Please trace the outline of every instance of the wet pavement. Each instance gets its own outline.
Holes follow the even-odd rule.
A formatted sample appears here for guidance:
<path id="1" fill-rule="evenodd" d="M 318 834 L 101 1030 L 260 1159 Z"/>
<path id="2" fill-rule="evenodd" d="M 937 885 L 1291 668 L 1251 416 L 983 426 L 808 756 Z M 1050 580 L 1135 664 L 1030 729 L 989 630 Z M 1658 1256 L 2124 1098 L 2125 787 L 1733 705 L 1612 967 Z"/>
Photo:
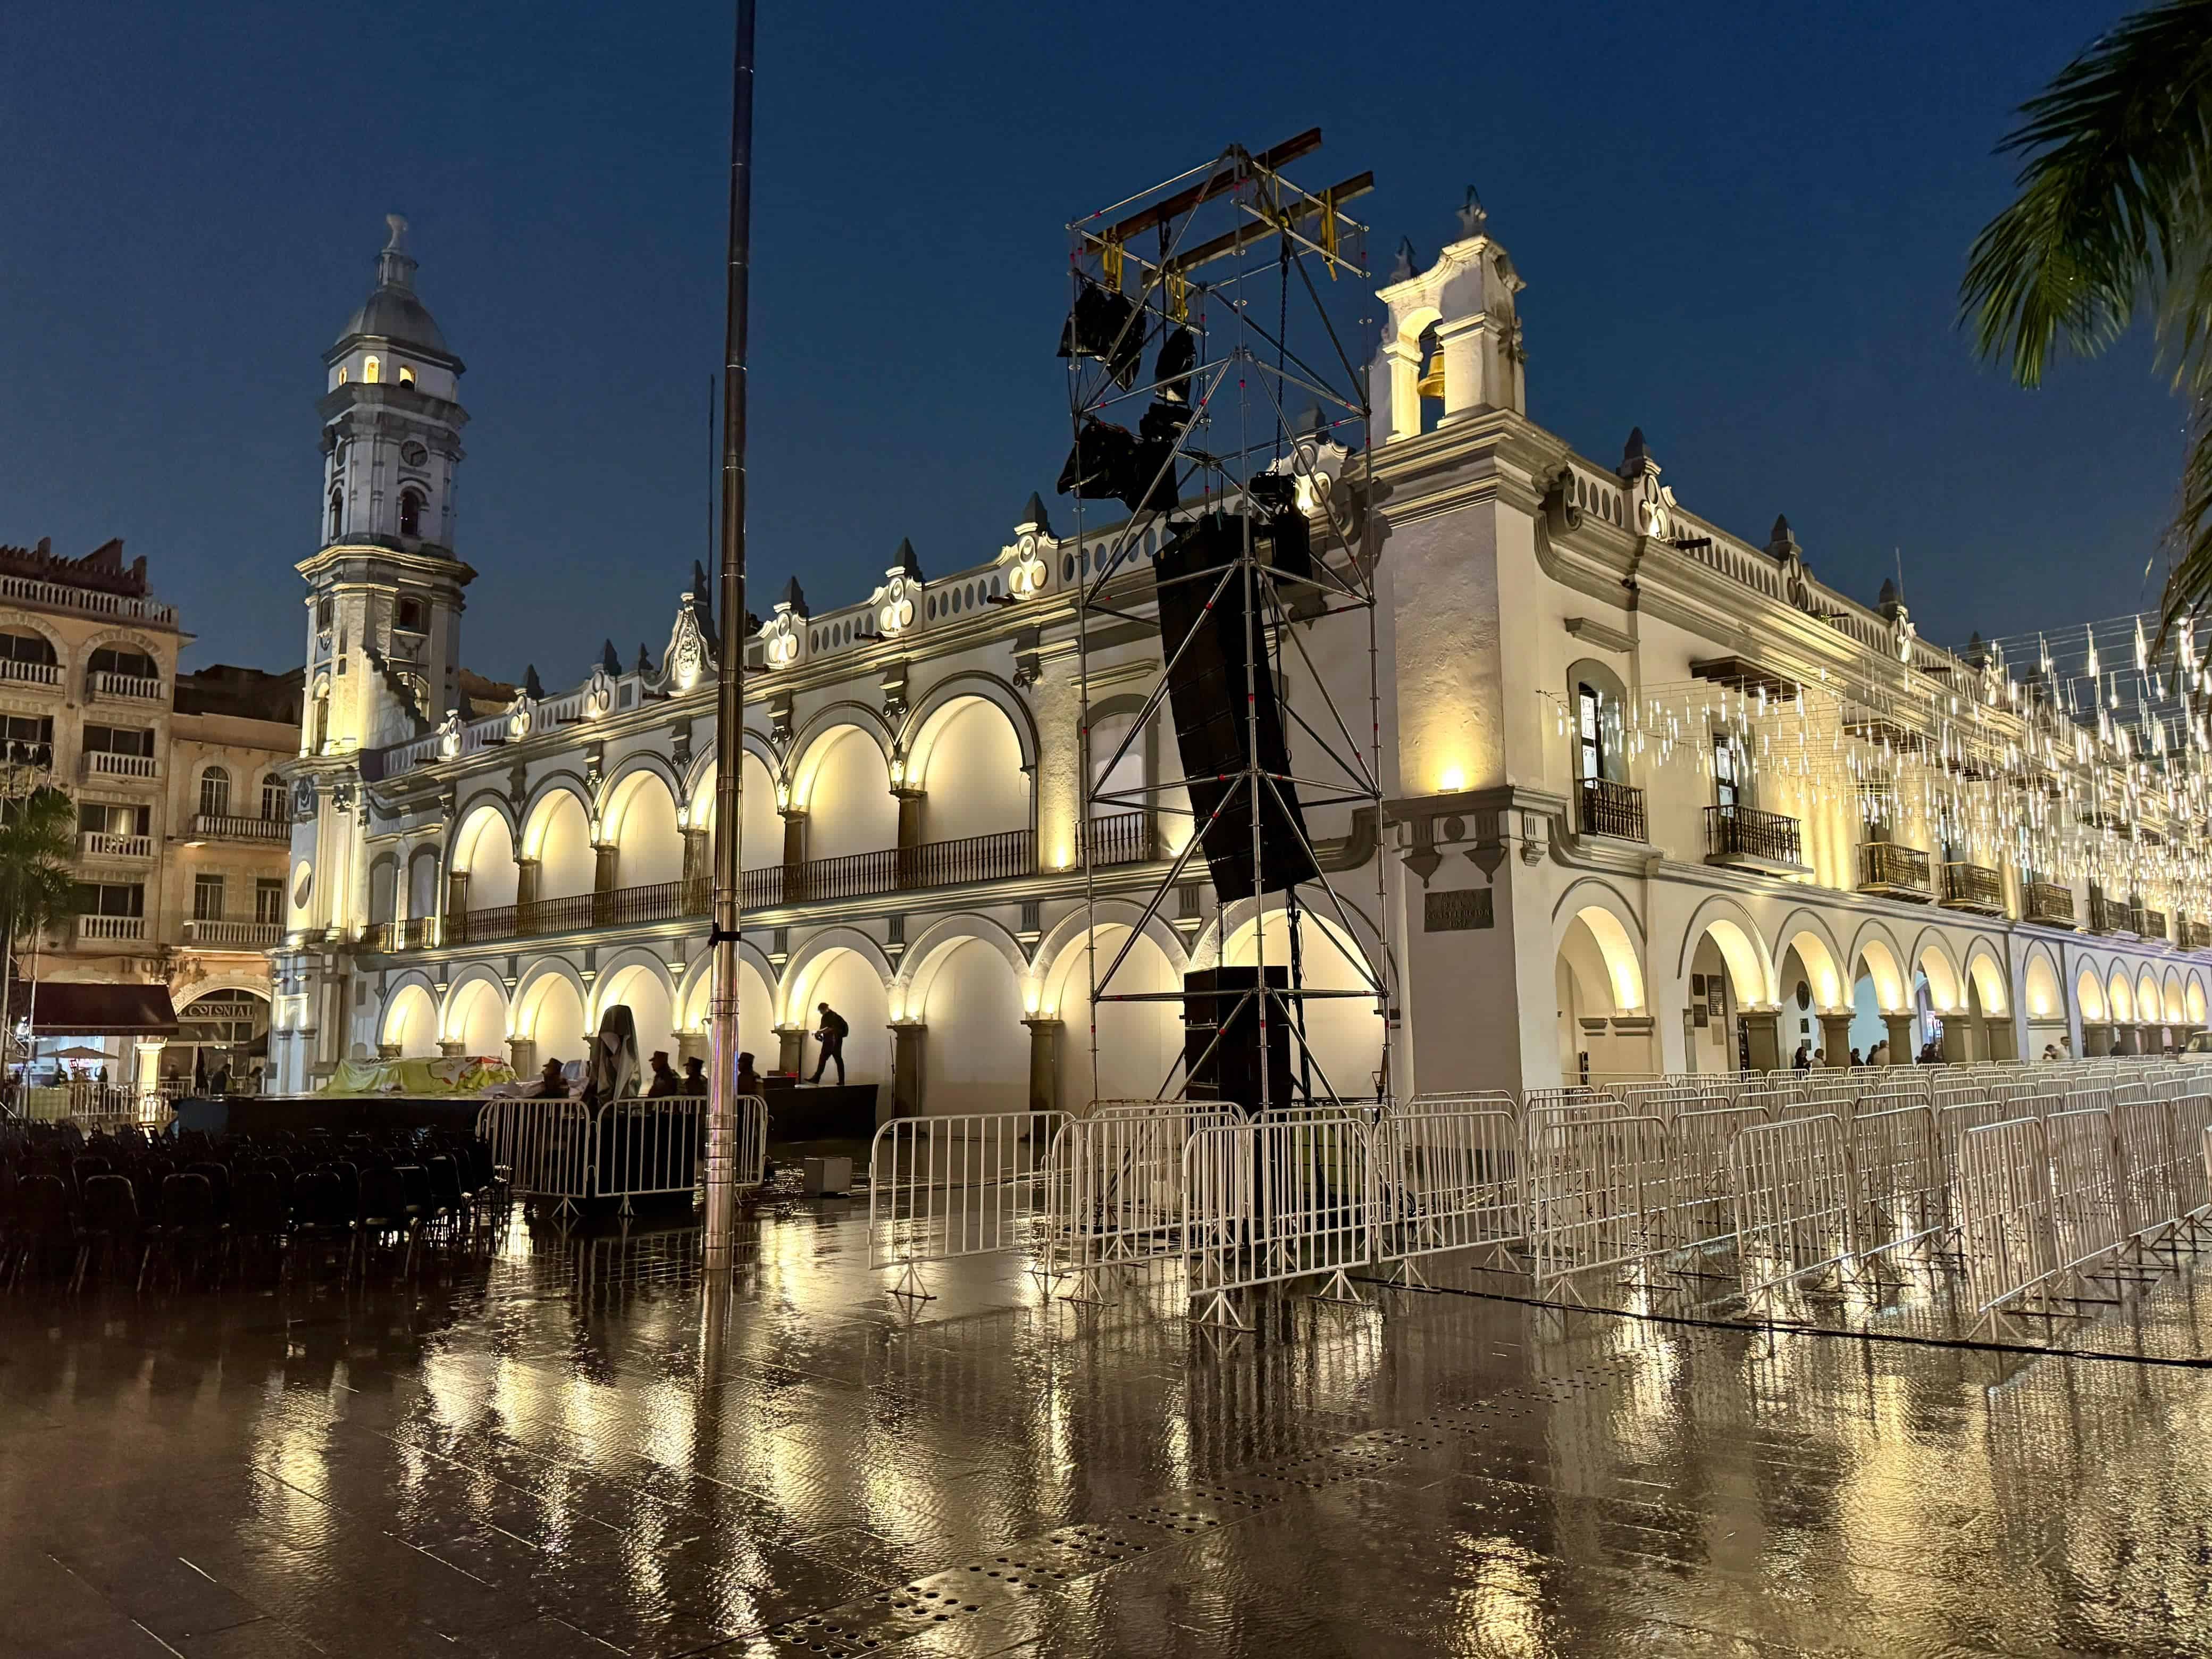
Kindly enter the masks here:
<path id="1" fill-rule="evenodd" d="M 2091 1358 L 1541 1309 L 1492 1294 L 1511 1281 L 1462 1273 L 1431 1294 L 1362 1287 L 1376 1307 L 1352 1311 L 1279 1297 L 1233 1341 L 1187 1326 L 1171 1280 L 1135 1284 L 1104 1309 L 1052 1304 L 1012 1257 L 931 1268 L 932 1299 L 908 1311 L 867 1271 L 864 1206 L 834 1201 L 760 1217 L 727 1294 L 706 1293 L 689 1231 L 567 1240 L 514 1228 L 496 1254 L 438 1264 L 422 1285 L 0 1296 L 0 1655 L 990 1655 L 2179 1654 L 2212 1651 L 2212 1373 L 2191 1362 L 2212 1324 L 2212 1282 L 2185 1266 L 2080 1346 L 2166 1359 Z"/>

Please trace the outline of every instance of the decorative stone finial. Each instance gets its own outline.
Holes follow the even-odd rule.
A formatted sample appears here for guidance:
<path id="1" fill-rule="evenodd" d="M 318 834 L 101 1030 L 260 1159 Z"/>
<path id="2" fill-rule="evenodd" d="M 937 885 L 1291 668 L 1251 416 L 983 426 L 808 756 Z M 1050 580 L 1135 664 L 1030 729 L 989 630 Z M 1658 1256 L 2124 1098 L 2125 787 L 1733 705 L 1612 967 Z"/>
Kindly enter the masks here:
<path id="1" fill-rule="evenodd" d="M 1410 280 L 1416 275 L 1419 264 L 1419 257 L 1409 238 L 1401 238 L 1387 281 L 1392 284 Z"/>
<path id="2" fill-rule="evenodd" d="M 917 557 L 909 540 L 903 537 L 887 574 L 908 577 L 916 580 L 926 580 Z"/>
<path id="3" fill-rule="evenodd" d="M 1770 532 L 1770 538 L 1765 550 L 1770 556 L 1780 561 L 1795 556 L 1802 560 L 1802 549 L 1792 532 L 1785 516 L 1778 515 Z"/>
<path id="4" fill-rule="evenodd" d="M 532 663 L 526 665 L 526 676 L 524 684 L 525 694 L 533 701 L 544 700 L 545 693 L 538 672 Z"/>
<path id="5" fill-rule="evenodd" d="M 1047 535 L 1053 534 L 1047 515 L 1045 507 L 1038 493 L 1031 492 L 1016 526 L 1017 530 L 1034 530 Z"/>
<path id="6" fill-rule="evenodd" d="M 623 672 L 618 654 L 610 638 L 604 641 L 600 665 L 610 676 L 619 676 Z"/>
<path id="7" fill-rule="evenodd" d="M 1484 234 L 1487 216 L 1474 186 L 1467 185 L 1464 204 L 1455 210 L 1462 240 Z"/>
<path id="8" fill-rule="evenodd" d="M 1644 436 L 1639 426 L 1632 428 L 1625 444 L 1622 459 L 1624 466 L 1650 460 L 1650 455 Z"/>
<path id="9" fill-rule="evenodd" d="M 811 615 L 807 602 L 801 587 L 794 575 L 788 581 L 777 603 L 780 607 L 801 618 Z"/>
<path id="10" fill-rule="evenodd" d="M 392 213 L 385 216 L 388 229 L 387 241 L 379 256 L 377 267 L 379 285 L 411 290 L 411 279 L 417 263 L 408 252 L 406 246 L 407 222 L 401 215 Z"/>
<path id="11" fill-rule="evenodd" d="M 405 239 L 409 223 L 404 216 L 396 213 L 388 213 L 385 216 L 388 229 L 388 239 L 382 252 L 404 254 L 407 251 Z"/>

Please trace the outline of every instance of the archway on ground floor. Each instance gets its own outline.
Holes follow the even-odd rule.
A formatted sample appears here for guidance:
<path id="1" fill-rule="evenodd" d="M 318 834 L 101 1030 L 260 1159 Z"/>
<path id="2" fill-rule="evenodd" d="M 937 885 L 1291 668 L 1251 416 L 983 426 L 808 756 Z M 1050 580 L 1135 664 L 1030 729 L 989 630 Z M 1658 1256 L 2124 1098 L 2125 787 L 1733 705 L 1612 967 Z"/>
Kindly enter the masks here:
<path id="1" fill-rule="evenodd" d="M 1338 994 L 1309 998 L 1294 1006 L 1291 1039 L 1291 1073 L 1297 1097 L 1333 1096 L 1340 1099 L 1374 1099 L 1383 1049 L 1383 1021 L 1364 956 L 1335 924 L 1307 910 L 1298 916 L 1297 938 L 1305 988 Z M 1248 920 L 1231 934 L 1221 959 L 1226 967 L 1288 964 L 1294 943 L 1291 920 L 1281 908 L 1271 908 L 1255 921 Z"/>
<path id="2" fill-rule="evenodd" d="M 2045 946 L 2039 944 L 2031 948 L 2023 967 L 2021 1003 L 2027 1024 L 2029 1049 L 2024 1058 L 2039 1059 L 2049 1048 L 2063 1055 L 2072 1053 L 2066 1000 L 2057 967 Z"/>
<path id="3" fill-rule="evenodd" d="M 487 975 L 469 978 L 455 984 L 449 992 L 443 1030 L 446 1039 L 459 1042 L 465 1055 L 508 1060 L 507 1033 L 508 1008 L 503 985 Z"/>
<path id="4" fill-rule="evenodd" d="M 560 969 L 545 968 L 523 983 L 516 997 L 513 1034 L 532 1043 L 536 1062 L 541 1066 L 550 1059 L 565 1063 L 588 1059 L 585 1000 L 578 982 Z"/>
<path id="5" fill-rule="evenodd" d="M 752 1053 L 757 1073 L 775 1072 L 779 1064 L 779 1043 L 775 1029 L 777 1018 L 774 989 L 769 978 L 747 953 L 738 960 L 738 1046 L 741 1053 Z M 681 1031 L 696 1035 L 708 1035 L 710 1020 L 713 977 L 710 960 L 704 960 L 693 969 L 684 994 Z"/>
<path id="6" fill-rule="evenodd" d="M 1022 1111 L 1029 1102 L 1030 1035 L 1024 1024 L 1024 999 L 1021 974 L 1008 958 L 1007 944 L 968 933 L 921 946 L 924 955 L 908 971 L 903 995 L 903 1018 L 925 1024 L 923 1091 L 924 1109 L 933 1115 Z"/>
<path id="7" fill-rule="evenodd" d="M 1758 1063 L 1786 1064 L 1788 1050 L 1771 1056 L 1753 1054 L 1743 1016 L 1747 1010 L 1771 1008 L 1774 1004 L 1773 976 L 1760 936 L 1747 914 L 1730 901 L 1715 897 L 1700 907 L 1686 936 L 1679 972 L 1688 994 L 1685 1030 L 1686 1069 L 1699 1073 L 1730 1073 Z"/>
<path id="8" fill-rule="evenodd" d="M 665 969 L 656 962 L 631 961 L 603 971 L 595 987 L 596 1016 L 592 1023 L 595 1030 L 613 1006 L 628 1006 L 631 1012 L 641 1064 L 657 1050 L 667 1053 L 671 1066 L 679 1071 L 673 999 Z M 649 1082 L 649 1073 L 641 1075 Z"/>
<path id="9" fill-rule="evenodd" d="M 787 972 L 782 1011 L 787 1022 L 808 1032 L 802 1048 L 801 1076 L 811 1078 L 820 1060 L 819 1045 L 811 1034 L 820 1027 L 819 1003 L 827 1002 L 850 1027 L 842 1051 L 848 1083 L 883 1085 L 891 1079 L 889 997 L 884 976 L 874 961 L 856 945 L 827 941 L 809 946 Z M 835 1083 L 837 1073 L 833 1063 L 823 1074 L 823 1082 Z"/>
<path id="10" fill-rule="evenodd" d="M 2189 976 L 2185 992 L 2185 1006 L 2188 1020 L 2193 1025 L 2205 1025 L 2208 1018 L 2206 993 L 2203 981 L 2193 970 Z"/>
<path id="11" fill-rule="evenodd" d="M 1849 1006 L 1838 954 L 1824 927 L 1808 913 L 1801 913 L 1786 924 L 1781 935 L 1782 951 L 1778 964 L 1778 982 L 1784 1020 L 1784 1046 L 1794 1054 L 1801 1044 L 1809 1045 L 1814 1065 L 1843 1064 L 1851 1046 L 1858 1046 L 1863 1056 L 1866 1045 L 1853 1045 L 1846 1035 L 1844 1054 L 1829 1054 L 1827 1030 L 1820 1016 L 1839 1012 Z"/>
<path id="12" fill-rule="evenodd" d="M 1871 1061 L 1878 1056 L 1886 1063 L 1907 1063 L 1914 1058 L 1918 1042 L 1917 1030 L 1907 1032 L 1904 1054 L 1893 1055 L 1886 1046 L 1892 1042 L 1888 1017 L 1913 1012 L 1913 994 L 1895 941 L 1876 925 L 1870 924 L 1860 933 L 1852 964 L 1850 1044 Z"/>
<path id="13" fill-rule="evenodd" d="M 1107 922 L 1091 934 L 1079 932 L 1065 940 L 1053 957 L 1043 982 L 1040 1012 L 1059 1020 L 1059 1098 L 1062 1107 L 1078 1111 L 1094 1099 L 1144 1099 L 1181 1091 L 1183 1030 L 1180 1000 L 1106 1000 L 1097 1004 L 1097 1084 L 1093 1085 L 1091 988 L 1094 945 L 1097 973 L 1103 979 L 1126 945 L 1129 953 L 1109 983 L 1113 997 L 1179 995 L 1182 984 L 1180 969 L 1158 942 L 1140 935 L 1131 946 L 1131 927 Z"/>
<path id="14" fill-rule="evenodd" d="M 1554 971 L 1556 1037 L 1562 1079 L 1595 1083 L 1648 1075 L 1655 1069 L 1643 971 L 1634 939 L 1620 915 L 1606 904 L 1586 903 L 1565 917 L 1555 951 Z"/>
<path id="15" fill-rule="evenodd" d="M 2185 1024 L 2189 1018 L 2183 981 L 2179 970 L 2170 967 L 2166 969 L 2161 989 L 2164 1023 L 2170 1027 L 2178 1027 Z"/>
<path id="16" fill-rule="evenodd" d="M 2138 969 L 2136 987 L 2136 1018 L 2143 1025 L 2154 1025 L 2161 1021 L 2163 1009 L 2162 994 L 2157 974 L 2148 963 Z"/>
<path id="17" fill-rule="evenodd" d="M 163 1043 L 160 1064 L 165 1074 L 210 1077 L 227 1068 L 235 1087 L 244 1088 L 256 1070 L 267 1070 L 270 1004 L 265 990 L 236 984 L 212 984 L 178 998 L 179 1035 Z M 128 1040 L 114 1043 L 121 1056 L 111 1076 L 121 1081 L 135 1077 L 135 1060 Z"/>
<path id="18" fill-rule="evenodd" d="M 402 986 L 391 998 L 385 1009 L 379 1042 L 385 1049 L 396 1048 L 399 1057 L 410 1059 L 428 1058 L 439 1054 L 437 1012 L 429 993 L 419 985 L 409 984 Z"/>

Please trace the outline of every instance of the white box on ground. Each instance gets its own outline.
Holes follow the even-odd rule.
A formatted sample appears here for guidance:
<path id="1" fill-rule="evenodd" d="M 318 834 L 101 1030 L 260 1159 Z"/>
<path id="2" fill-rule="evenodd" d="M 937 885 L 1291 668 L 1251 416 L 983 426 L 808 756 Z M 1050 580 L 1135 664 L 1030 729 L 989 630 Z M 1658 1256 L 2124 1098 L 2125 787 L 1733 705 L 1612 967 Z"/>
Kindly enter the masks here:
<path id="1" fill-rule="evenodd" d="M 852 1158 L 844 1156 L 806 1157 L 803 1165 L 803 1192 L 809 1196 L 843 1195 L 849 1193 L 852 1182 Z"/>

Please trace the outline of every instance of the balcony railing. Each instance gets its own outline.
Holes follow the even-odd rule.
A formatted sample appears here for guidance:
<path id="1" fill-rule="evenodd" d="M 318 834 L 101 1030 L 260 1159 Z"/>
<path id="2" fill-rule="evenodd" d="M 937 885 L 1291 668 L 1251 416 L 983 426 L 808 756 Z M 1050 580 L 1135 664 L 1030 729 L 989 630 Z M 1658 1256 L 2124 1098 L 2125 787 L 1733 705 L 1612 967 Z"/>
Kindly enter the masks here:
<path id="1" fill-rule="evenodd" d="M 155 850 L 151 836 L 85 830 L 79 834 L 79 854 L 84 857 L 142 860 L 152 858 Z"/>
<path id="2" fill-rule="evenodd" d="M 0 577 L 0 599 L 40 607 L 170 626 L 175 626 L 176 614 L 173 607 L 146 599 L 124 596 L 27 577 L 10 575 Z"/>
<path id="3" fill-rule="evenodd" d="M 58 664 L 26 661 L 9 659 L 0 659 L 0 680 L 52 687 L 58 687 L 61 682 L 61 670 Z"/>
<path id="4" fill-rule="evenodd" d="M 2179 925 L 2179 935 L 2178 942 L 2183 949 L 2192 951 L 2212 951 L 2212 923 L 2185 919 Z"/>
<path id="5" fill-rule="evenodd" d="M 1929 855 L 1922 849 L 1889 842 L 1867 842 L 1861 847 L 1859 890 L 1925 903 L 1931 896 Z"/>
<path id="6" fill-rule="evenodd" d="M 1749 807 L 1717 805 L 1705 808 L 1708 858 L 1713 861 L 1742 859 L 1792 865 L 1800 865 L 1800 823 L 1795 817 Z"/>
<path id="7" fill-rule="evenodd" d="M 1994 869 L 1966 862 L 1947 862 L 1942 866 L 1942 904 L 1943 908 L 1994 915 L 2004 914 L 2003 883 L 2000 873 Z"/>
<path id="8" fill-rule="evenodd" d="M 143 916 L 86 915 L 76 918 L 76 936 L 82 941 L 128 941 L 143 940 L 147 937 L 146 921 Z"/>
<path id="9" fill-rule="evenodd" d="M 750 911 L 931 888 L 1020 878 L 1036 874 L 1034 833 L 1027 829 L 748 871 L 742 878 L 741 905 Z M 711 906 L 711 886 L 705 879 L 694 878 L 470 910 L 448 918 L 445 942 L 448 945 L 566 933 L 595 927 L 629 927 L 706 915 Z M 1133 812 L 1094 821 L 1090 848 L 1098 868 L 1149 860 L 1158 855 L 1146 815 Z M 378 951 L 425 947 L 429 939 L 404 935 L 398 924 L 375 923 L 363 934 L 362 949 Z"/>
<path id="10" fill-rule="evenodd" d="M 163 695 L 162 683 L 158 678 L 131 675 L 106 671 L 92 671 L 88 675 L 88 690 L 91 696 L 157 702 Z"/>
<path id="11" fill-rule="evenodd" d="M 1639 788 L 1606 779 L 1582 779 L 1578 787 L 1579 827 L 1582 833 L 1602 835 L 1639 842 L 1648 840 L 1644 792 Z"/>
<path id="12" fill-rule="evenodd" d="M 281 942 L 283 930 L 280 923 L 258 921 L 193 918 L 184 922 L 185 942 L 203 947 L 266 949 Z"/>
<path id="13" fill-rule="evenodd" d="M 2158 910 L 2145 908 L 2139 913 L 2142 918 L 2141 936 L 2147 939 L 2166 940 L 2169 938 L 2166 914 Z"/>
<path id="14" fill-rule="evenodd" d="M 191 820 L 191 833 L 194 837 L 284 842 L 289 840 L 291 827 L 289 819 L 200 813 Z"/>
<path id="15" fill-rule="evenodd" d="M 159 761 L 157 757 L 100 750 L 87 750 L 83 757 L 84 775 L 88 777 L 111 777 L 139 780 L 151 780 L 159 777 Z"/>
<path id="16" fill-rule="evenodd" d="M 2070 887 L 2050 882 L 2035 881 L 2028 884 L 2026 890 L 2026 919 L 2031 922 L 2069 927 L 2075 924 L 2073 894 Z"/>
<path id="17" fill-rule="evenodd" d="M 435 919 L 425 917 L 372 923 L 363 932 L 361 948 L 368 952 L 388 953 L 396 951 L 428 947 L 434 941 Z"/>

